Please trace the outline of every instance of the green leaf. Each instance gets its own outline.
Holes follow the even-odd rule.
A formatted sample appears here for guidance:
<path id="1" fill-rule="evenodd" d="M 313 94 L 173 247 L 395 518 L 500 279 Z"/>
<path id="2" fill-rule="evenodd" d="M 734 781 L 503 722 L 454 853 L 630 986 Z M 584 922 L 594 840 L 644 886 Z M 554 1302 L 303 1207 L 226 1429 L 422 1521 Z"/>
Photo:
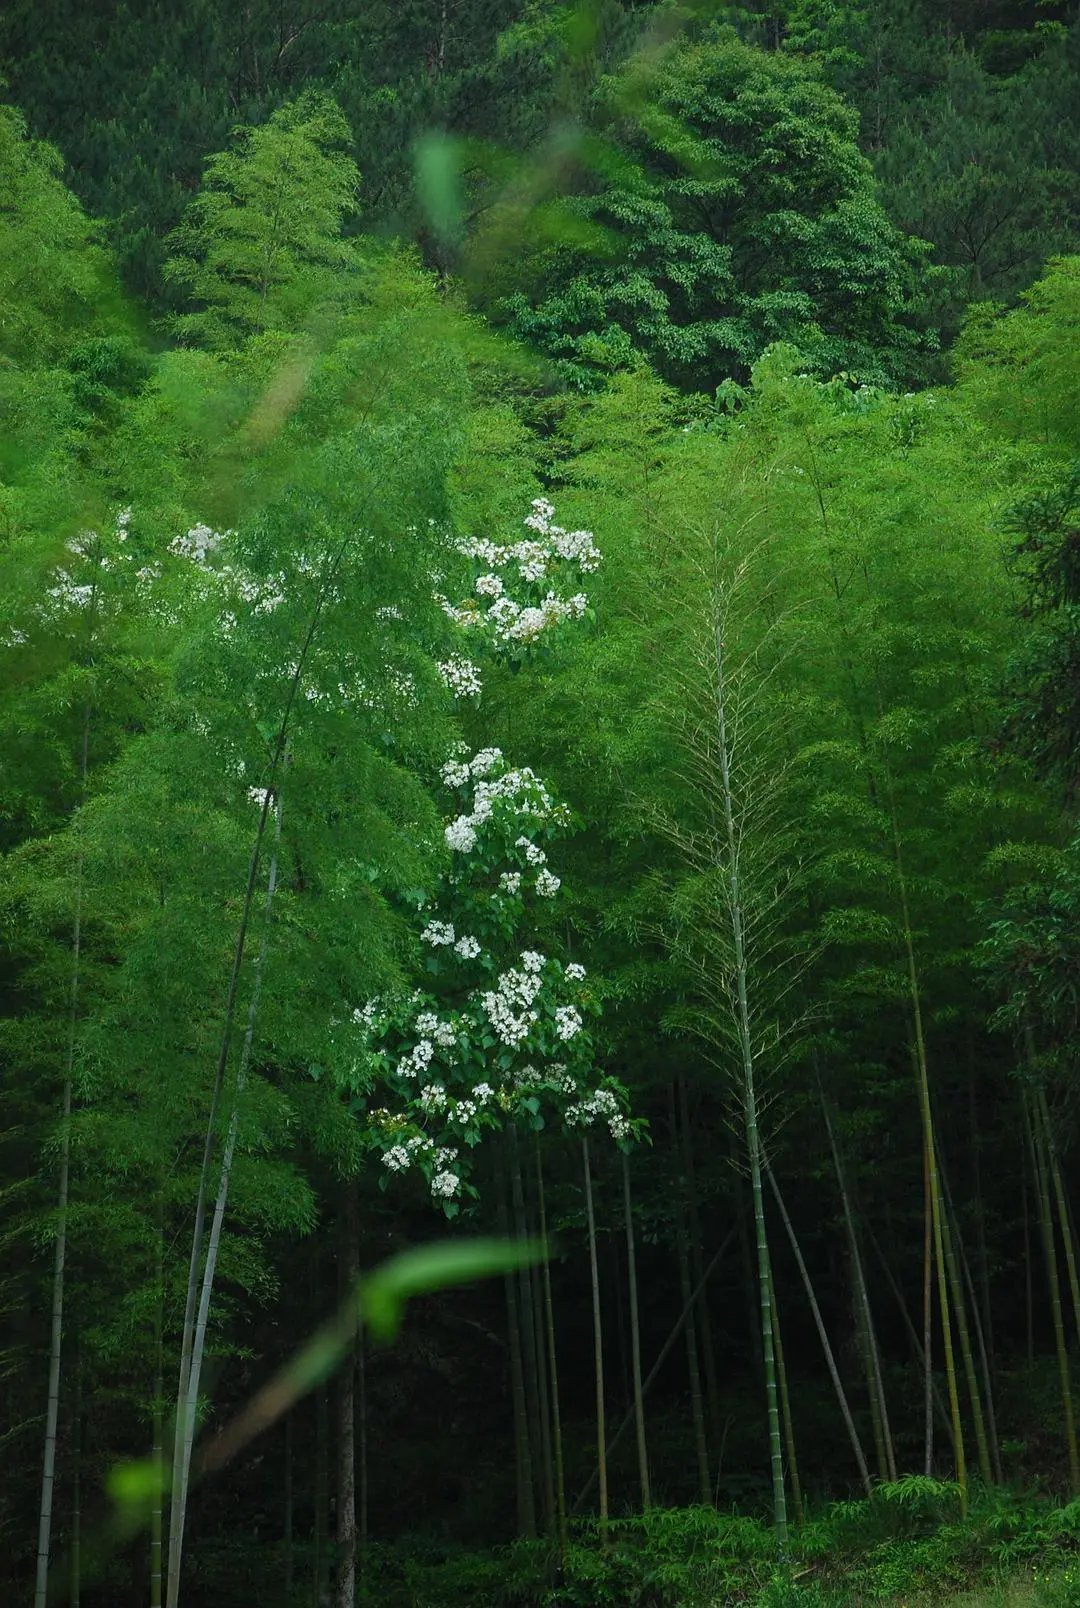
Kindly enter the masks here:
<path id="1" fill-rule="evenodd" d="M 540 1241 L 528 1240 L 515 1242 L 493 1238 L 482 1238 L 473 1240 L 438 1242 L 410 1249 L 384 1263 L 360 1282 L 360 1304 L 363 1317 L 373 1335 L 381 1339 L 391 1338 L 397 1331 L 404 1305 L 411 1297 L 501 1274 L 542 1259 L 544 1252 Z"/>

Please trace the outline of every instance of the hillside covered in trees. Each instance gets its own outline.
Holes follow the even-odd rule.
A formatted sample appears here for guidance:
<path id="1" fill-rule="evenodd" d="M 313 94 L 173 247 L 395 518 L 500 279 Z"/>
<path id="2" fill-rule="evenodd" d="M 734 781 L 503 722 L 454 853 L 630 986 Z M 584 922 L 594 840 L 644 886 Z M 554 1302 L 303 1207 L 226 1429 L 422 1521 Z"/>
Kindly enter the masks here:
<path id="1" fill-rule="evenodd" d="M 1008 1574 L 1025 1605 L 1080 1604 L 1080 1084 L 1080 12 L 1055 0 L 191 0 L 7 0 L 0 39 L 0 1598 L 41 1608 L 614 1608 L 949 1603 Z"/>

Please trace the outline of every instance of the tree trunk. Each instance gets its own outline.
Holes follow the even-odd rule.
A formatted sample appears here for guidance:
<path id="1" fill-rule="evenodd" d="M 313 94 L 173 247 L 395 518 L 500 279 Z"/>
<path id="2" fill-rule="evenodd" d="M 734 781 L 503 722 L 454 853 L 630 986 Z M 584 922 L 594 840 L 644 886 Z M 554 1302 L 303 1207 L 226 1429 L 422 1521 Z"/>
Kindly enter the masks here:
<path id="1" fill-rule="evenodd" d="M 856 1293 L 865 1336 L 868 1385 L 874 1417 L 876 1436 L 880 1436 L 879 1472 L 881 1478 L 896 1481 L 897 1469 L 887 1409 L 880 1358 L 865 1274 L 845 1172 L 827 1101 L 819 1079 L 819 1094 L 840 1195 Z"/>
<path id="2" fill-rule="evenodd" d="M 692 1292 L 689 1302 L 684 1305 L 659 1353 L 642 1384 L 642 1397 L 646 1396 L 679 1338 L 696 1302 L 700 1299 L 708 1279 L 723 1258 L 736 1235 L 737 1230 L 733 1227 L 728 1233 L 706 1268 L 702 1278 Z M 612 1454 L 633 1422 L 634 1416 L 632 1408 L 623 1418 L 608 1444 L 608 1454 Z M 596 1482 L 595 1469 L 589 1476 L 571 1507 L 573 1512 L 578 1514 Z"/>
<path id="3" fill-rule="evenodd" d="M 798 1469 L 790 1395 L 778 1308 L 775 1295 L 775 1281 L 770 1275 L 770 1294 L 783 1428 L 787 1460 L 788 1477 L 791 1485 L 792 1502 L 796 1525 L 801 1526 L 804 1517 L 801 1482 Z"/>
<path id="4" fill-rule="evenodd" d="M 81 1531 L 82 1527 L 81 1494 L 82 1422 L 82 1395 L 81 1358 L 77 1355 L 75 1361 L 75 1387 L 72 1417 L 71 1452 L 72 1464 L 72 1494 L 70 1560 L 70 1608 L 80 1608 L 82 1567 L 81 1560 Z"/>
<path id="5" fill-rule="evenodd" d="M 182 1342 L 181 1378 L 173 1464 L 173 1484 L 168 1551 L 167 1608 L 179 1608 L 181 1563 L 192 1453 L 196 1428 L 199 1387 L 218 1254 L 239 1125 L 239 1103 L 245 1083 L 254 1038 L 276 886 L 281 833 L 282 803 L 279 793 L 275 806 L 275 827 L 263 915 L 263 926 L 236 1080 L 234 1098 L 200 1282 L 197 1272 L 205 1213 L 208 1159 L 213 1153 L 213 1130 L 224 1074 L 224 1062 L 220 1062 L 211 1111 L 199 1190 L 188 1291 L 189 1305 L 193 1288 L 192 1273 L 200 1286 L 197 1315 L 191 1326 L 185 1311 L 184 1339 L 187 1343 L 186 1368 Z M 229 1048 L 223 1035 L 226 1059 Z M 203 1213 L 203 1225 L 199 1221 L 199 1207 Z"/>
<path id="6" fill-rule="evenodd" d="M 338 1463 L 336 1529 L 337 1559 L 336 1608 L 354 1608 L 356 1595 L 356 1481 L 355 1458 L 355 1380 L 356 1356 L 355 1337 L 342 1358 L 338 1378 Z M 359 1271 L 359 1238 L 358 1207 L 355 1184 L 345 1186 L 340 1230 L 341 1242 L 339 1266 L 342 1300 L 348 1300 L 354 1289 Z"/>
<path id="7" fill-rule="evenodd" d="M 850 1409 L 810 1276 L 781 1193 L 771 1167 L 766 1167 L 766 1174 L 784 1226 L 810 1306 L 842 1417 L 852 1448 L 860 1478 L 867 1495 L 872 1493 L 872 1485 L 864 1451 Z"/>
<path id="8" fill-rule="evenodd" d="M 643 1511 L 650 1509 L 651 1501 L 642 1381 L 636 1257 L 629 1164 L 627 1155 L 624 1150 L 621 1154 L 627 1257 L 627 1271 L 631 1349 L 632 1389 L 640 1490 Z"/>
<path id="9" fill-rule="evenodd" d="M 754 1216 L 758 1282 L 772 1480 L 774 1530 L 781 1555 L 786 1555 L 788 1542 L 787 1512 L 770 1291 L 771 1273 L 763 1199 L 761 1141 L 759 1131 L 755 1065 L 750 1022 L 747 961 L 744 937 L 738 835 L 736 830 L 727 719 L 727 690 L 722 623 L 717 619 L 714 629 L 717 754 L 721 771 L 722 800 L 727 842 L 725 873 L 735 966 L 735 999 L 742 1063 L 742 1096 Z"/>
<path id="10" fill-rule="evenodd" d="M 583 1171 L 589 1248 L 593 1322 L 597 1452 L 597 1475 L 599 1502 L 599 1525 L 601 1542 L 606 1545 L 608 1520 L 608 1499 L 602 1323 L 596 1234 L 591 1171 L 587 1138 L 582 1138 Z"/>
<path id="11" fill-rule="evenodd" d="M 1030 1120 L 1025 1101 L 1025 1122 L 1032 1155 L 1049 1290 L 1063 1412 L 1063 1417 L 1069 1468 L 1070 1490 L 1073 1497 L 1080 1495 L 1080 1453 L 1078 1449 L 1071 1389 L 1070 1367 L 1062 1308 L 1059 1275 L 1050 1202 L 1050 1194 L 1045 1157 L 1040 1146 L 1038 1130 Z"/>
<path id="12" fill-rule="evenodd" d="M 517 1528 L 519 1535 L 531 1538 L 536 1536 L 536 1524 L 532 1462 L 529 1434 L 528 1410 L 526 1401 L 517 1281 L 513 1272 L 504 1276 L 509 1353 L 516 1495 Z M 510 1228 L 505 1195 L 505 1180 L 500 1173 L 499 1181 L 498 1212 L 500 1232 L 504 1238 L 509 1238 Z"/>
<path id="13" fill-rule="evenodd" d="M 71 977 L 68 998 L 66 1047 L 61 1108 L 61 1142 L 57 1197 L 57 1222 L 52 1289 L 47 1401 L 38 1532 L 34 1608 L 46 1608 L 48 1584 L 59 1415 L 70 1169 L 70 1129 L 81 954 L 84 860 L 80 849 L 76 865 L 71 954 Z M 80 764 L 80 802 L 86 795 L 91 709 L 88 703 L 83 712 Z"/>
<path id="14" fill-rule="evenodd" d="M 561 1567 L 568 1543 L 565 1477 L 556 1344 L 548 1246 L 546 1204 L 540 1148 L 536 1140 L 536 1166 L 537 1198 L 540 1236 L 543 1252 L 541 1267 L 550 1392 L 552 1440 L 556 1505 L 556 1534 Z"/>
<path id="15" fill-rule="evenodd" d="M 676 1081 L 679 1097 L 679 1114 L 682 1138 L 691 1268 L 694 1284 L 700 1282 L 704 1268 L 703 1237 L 696 1177 L 692 1124 L 690 1119 L 689 1102 L 685 1078 L 680 1074 Z M 717 1438 L 720 1423 L 719 1384 L 716 1369 L 716 1350 L 713 1336 L 708 1296 L 704 1295 L 695 1307 L 699 1330 L 709 1433 L 710 1439 Z"/>

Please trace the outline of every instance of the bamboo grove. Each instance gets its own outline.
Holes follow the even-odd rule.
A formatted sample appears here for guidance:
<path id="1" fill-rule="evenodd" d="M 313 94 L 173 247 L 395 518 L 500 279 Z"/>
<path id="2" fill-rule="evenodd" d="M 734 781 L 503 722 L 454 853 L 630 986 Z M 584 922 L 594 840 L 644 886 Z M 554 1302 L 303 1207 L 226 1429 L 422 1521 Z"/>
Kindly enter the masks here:
<path id="1" fill-rule="evenodd" d="M 908 36 L 898 6 L 650 6 L 425 7 L 368 8 L 372 60 L 392 60 L 381 101 L 361 74 L 359 20 L 323 13 L 248 17 L 249 39 L 208 5 L 204 27 L 247 75 L 226 128 L 204 83 L 196 179 L 174 153 L 165 204 L 135 216 L 157 183 L 127 149 L 106 185 L 104 124 L 49 128 L 47 84 L 17 7 L 1 32 L 27 112 L 0 107 L 0 838 L 2 1467 L 4 1600 L 79 1605 L 804 1601 L 790 1571 L 819 1514 L 886 1499 L 945 1503 L 958 1524 L 1020 1490 L 1080 1500 L 1077 1149 L 1080 269 L 1064 177 L 1038 217 L 1006 208 L 1015 272 L 984 242 L 965 266 L 930 201 L 947 179 L 898 169 L 917 116 L 888 122 L 867 85 L 873 42 Z M 1000 7 L 995 42 L 960 18 L 958 44 L 1013 97 L 1075 70 L 1076 18 Z M 672 1584 L 677 1547 L 708 1552 L 723 1514 L 767 1537 L 760 1600 L 729 1584 L 697 1598 Z M 152 5 L 131 13 L 132 51 L 160 53 L 164 83 L 185 72 Z M 653 1573 L 604 1586 L 641 1522 Z M 431 44 L 415 83 L 404 67 L 409 28 Z M 994 205 L 1017 178 L 1001 154 Z"/>

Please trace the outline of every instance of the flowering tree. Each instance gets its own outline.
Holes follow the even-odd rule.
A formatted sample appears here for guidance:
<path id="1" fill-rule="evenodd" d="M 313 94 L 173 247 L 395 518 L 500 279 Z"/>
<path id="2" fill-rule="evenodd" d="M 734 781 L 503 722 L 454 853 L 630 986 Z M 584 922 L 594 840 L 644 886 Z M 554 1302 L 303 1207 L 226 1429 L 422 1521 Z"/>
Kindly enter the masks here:
<path id="1" fill-rule="evenodd" d="M 554 1118 L 573 1128 L 605 1123 L 615 1141 L 628 1141 L 636 1127 L 626 1114 L 625 1090 L 613 1079 L 592 1077 L 594 1041 L 590 1025 L 599 1013 L 599 995 L 582 966 L 521 945 L 536 903 L 549 903 L 562 885 L 549 866 L 546 847 L 570 817 L 529 768 L 511 768 L 498 748 L 486 748 L 468 759 L 454 757 L 442 769 L 442 779 L 458 808 L 444 829 L 452 863 L 433 898 L 417 908 L 430 985 L 402 999 L 370 1002 L 351 1015 L 362 1042 L 356 1070 L 382 1103 L 371 1108 L 368 1141 L 389 1175 L 417 1169 L 448 1216 L 456 1216 L 462 1198 L 477 1195 L 467 1176 L 467 1153 L 491 1130 L 516 1120 L 538 1128 Z"/>
<path id="2" fill-rule="evenodd" d="M 359 1036 L 348 1077 L 370 1093 L 367 1144 L 382 1157 L 384 1183 L 395 1173 L 418 1170 L 449 1217 L 476 1191 L 467 1176 L 467 1156 L 486 1132 L 517 1120 L 540 1129 L 553 1117 L 572 1128 L 603 1122 L 618 1142 L 630 1140 L 636 1126 L 627 1115 L 625 1092 L 615 1079 L 591 1076 L 594 1042 L 589 1024 L 599 1013 L 599 995 L 580 963 L 547 956 L 536 945 L 535 918 L 558 894 L 562 881 L 549 866 L 546 846 L 570 821 L 570 814 L 529 767 L 514 768 L 496 747 L 485 747 L 468 758 L 463 746 L 441 768 L 440 779 L 452 801 L 443 833 L 451 861 L 433 897 L 415 906 L 430 986 L 402 997 L 373 1000 L 353 1010 L 348 1031 Z M 588 596 L 568 588 L 597 567 L 601 556 L 589 531 L 566 531 L 555 523 L 553 505 L 537 498 L 524 522 L 527 535 L 506 543 L 470 536 L 457 542 L 457 552 L 473 564 L 473 594 L 458 603 L 438 597 L 445 614 L 491 656 L 519 661 L 546 635 L 586 614 Z M 438 668 L 456 699 L 480 696 L 482 671 L 474 660 L 456 652 Z"/>

